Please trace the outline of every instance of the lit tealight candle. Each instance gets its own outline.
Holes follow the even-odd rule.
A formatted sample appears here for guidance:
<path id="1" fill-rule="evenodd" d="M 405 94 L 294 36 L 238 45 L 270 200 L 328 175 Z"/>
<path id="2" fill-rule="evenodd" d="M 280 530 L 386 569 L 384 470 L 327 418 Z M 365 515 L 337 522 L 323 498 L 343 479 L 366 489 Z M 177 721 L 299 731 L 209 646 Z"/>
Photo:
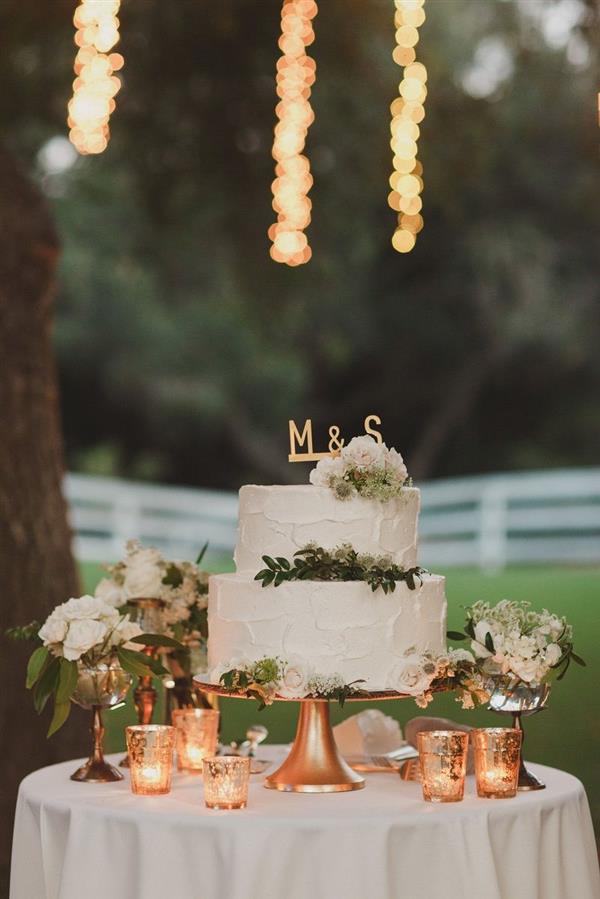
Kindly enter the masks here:
<path id="1" fill-rule="evenodd" d="M 141 795 L 157 795 L 169 793 L 171 788 L 175 734 L 174 728 L 169 726 L 149 725 L 138 725 L 126 728 L 126 736 L 132 792 Z"/>
<path id="2" fill-rule="evenodd" d="M 250 761 L 249 757 L 231 756 L 218 756 L 220 757 L 205 758 L 203 762 L 205 804 L 208 808 L 233 810 L 246 807 L 247 801 L 250 771 Z"/>
<path id="3" fill-rule="evenodd" d="M 161 772 L 158 766 L 145 766 L 141 769 L 140 776 L 146 784 L 150 784 L 159 782 L 161 776 Z"/>
<path id="4" fill-rule="evenodd" d="M 474 746 L 475 768 L 477 788 L 477 793 L 480 798 L 498 799 L 514 797 L 517 793 L 522 732 L 516 729 L 506 728 L 475 729 L 471 734 Z"/>
<path id="5" fill-rule="evenodd" d="M 215 755 L 218 737 L 219 711 L 212 709 L 200 709 L 193 708 L 175 710 L 172 714 L 173 722 L 176 732 L 176 745 L 178 769 L 193 772 L 201 773 L 203 768 L 203 760 L 207 757 Z"/>

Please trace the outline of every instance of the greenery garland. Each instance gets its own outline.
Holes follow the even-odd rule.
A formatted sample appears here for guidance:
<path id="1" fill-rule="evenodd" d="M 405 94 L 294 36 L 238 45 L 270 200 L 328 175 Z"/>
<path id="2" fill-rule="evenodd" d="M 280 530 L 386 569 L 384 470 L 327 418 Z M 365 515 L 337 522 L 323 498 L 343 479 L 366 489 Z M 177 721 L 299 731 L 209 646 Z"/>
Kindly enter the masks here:
<path id="1" fill-rule="evenodd" d="M 331 551 L 326 550 L 314 544 L 309 544 L 295 553 L 292 561 L 282 557 L 273 558 L 266 555 L 262 557 L 266 567 L 256 574 L 255 580 L 261 581 L 263 587 L 273 586 L 277 587 L 286 582 L 297 580 L 338 581 L 362 581 L 368 583 L 374 591 L 381 588 L 385 594 L 395 591 L 397 582 L 405 582 L 410 590 L 416 590 L 418 581 L 422 585 L 422 577 L 426 570 L 418 566 L 406 569 L 396 564 L 390 556 L 375 556 L 357 553 L 350 544 L 345 544 Z"/>

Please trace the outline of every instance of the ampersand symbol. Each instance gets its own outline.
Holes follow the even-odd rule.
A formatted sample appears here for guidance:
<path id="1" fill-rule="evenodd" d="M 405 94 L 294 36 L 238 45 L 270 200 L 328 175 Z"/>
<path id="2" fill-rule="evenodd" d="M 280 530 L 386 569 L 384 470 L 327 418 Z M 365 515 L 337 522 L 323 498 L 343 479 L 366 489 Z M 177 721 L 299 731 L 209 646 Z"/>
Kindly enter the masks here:
<path id="1" fill-rule="evenodd" d="M 344 445 L 344 439 L 339 439 L 340 432 L 340 428 L 334 425 L 329 428 L 329 434 L 330 440 L 328 446 L 329 452 L 334 453 L 339 452 Z"/>

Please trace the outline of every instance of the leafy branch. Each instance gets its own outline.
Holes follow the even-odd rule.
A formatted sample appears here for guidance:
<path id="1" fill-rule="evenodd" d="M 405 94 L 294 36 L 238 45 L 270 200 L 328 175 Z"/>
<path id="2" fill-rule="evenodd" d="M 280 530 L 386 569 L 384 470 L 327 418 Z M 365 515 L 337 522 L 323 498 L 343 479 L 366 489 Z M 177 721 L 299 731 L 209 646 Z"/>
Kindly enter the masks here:
<path id="1" fill-rule="evenodd" d="M 273 558 L 266 555 L 262 557 L 266 567 L 256 574 L 255 580 L 261 581 L 263 587 L 273 586 L 278 587 L 283 583 L 298 580 L 335 581 L 362 581 L 368 583 L 373 591 L 381 588 L 385 594 L 395 591 L 397 582 L 405 582 L 411 591 L 417 588 L 417 582 L 422 583 L 422 575 L 427 572 L 419 567 L 405 569 L 398 565 L 388 556 L 377 557 L 358 553 L 349 544 L 330 551 L 314 545 L 308 545 L 295 553 L 292 561 L 282 557 Z"/>

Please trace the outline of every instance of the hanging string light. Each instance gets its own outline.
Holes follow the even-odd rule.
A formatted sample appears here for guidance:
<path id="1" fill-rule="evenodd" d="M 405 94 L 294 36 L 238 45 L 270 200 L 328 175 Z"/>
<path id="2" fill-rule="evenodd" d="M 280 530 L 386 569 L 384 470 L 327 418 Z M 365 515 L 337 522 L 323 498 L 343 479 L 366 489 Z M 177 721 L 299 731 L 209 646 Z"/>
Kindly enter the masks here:
<path id="1" fill-rule="evenodd" d="M 422 165 L 417 159 L 419 131 L 419 125 L 425 117 L 424 101 L 427 95 L 427 72 L 425 66 L 417 61 L 415 48 L 419 40 L 419 28 L 425 21 L 424 0 L 395 0 L 396 46 L 393 53 L 393 59 L 404 71 L 399 87 L 399 97 L 394 100 L 391 106 L 391 147 L 394 153 L 393 162 L 394 171 L 390 179 L 391 192 L 388 198 L 389 205 L 398 215 L 398 226 L 392 238 L 393 247 L 400 253 L 408 253 L 415 247 L 417 235 L 424 226 L 421 195 L 424 186 Z"/>
<path id="2" fill-rule="evenodd" d="M 306 49 L 315 39 L 312 21 L 318 13 L 317 3 L 312 0 L 284 0 L 281 18 L 281 37 L 278 44 L 283 54 L 277 64 L 277 94 L 280 100 L 276 108 L 277 121 L 272 154 L 276 162 L 275 179 L 272 184 L 273 208 L 277 214 L 277 220 L 267 232 L 272 243 L 270 255 L 277 262 L 295 266 L 308 262 L 312 254 L 304 231 L 310 223 L 312 205 L 308 195 L 313 183 L 309 160 L 303 153 L 308 130 L 315 117 L 309 101 L 312 87 L 316 79 L 316 62 L 306 54 Z"/>
<path id="3" fill-rule="evenodd" d="M 109 118 L 115 107 L 115 97 L 121 86 L 121 81 L 114 73 L 123 67 L 124 59 L 120 54 L 108 52 L 119 42 L 119 20 L 117 16 L 121 0 L 82 0 L 74 13 L 75 43 L 79 49 L 75 59 L 74 69 L 76 77 L 73 83 L 73 95 L 68 105 L 69 138 L 80 154 L 95 154 L 103 152 L 109 141 Z"/>

